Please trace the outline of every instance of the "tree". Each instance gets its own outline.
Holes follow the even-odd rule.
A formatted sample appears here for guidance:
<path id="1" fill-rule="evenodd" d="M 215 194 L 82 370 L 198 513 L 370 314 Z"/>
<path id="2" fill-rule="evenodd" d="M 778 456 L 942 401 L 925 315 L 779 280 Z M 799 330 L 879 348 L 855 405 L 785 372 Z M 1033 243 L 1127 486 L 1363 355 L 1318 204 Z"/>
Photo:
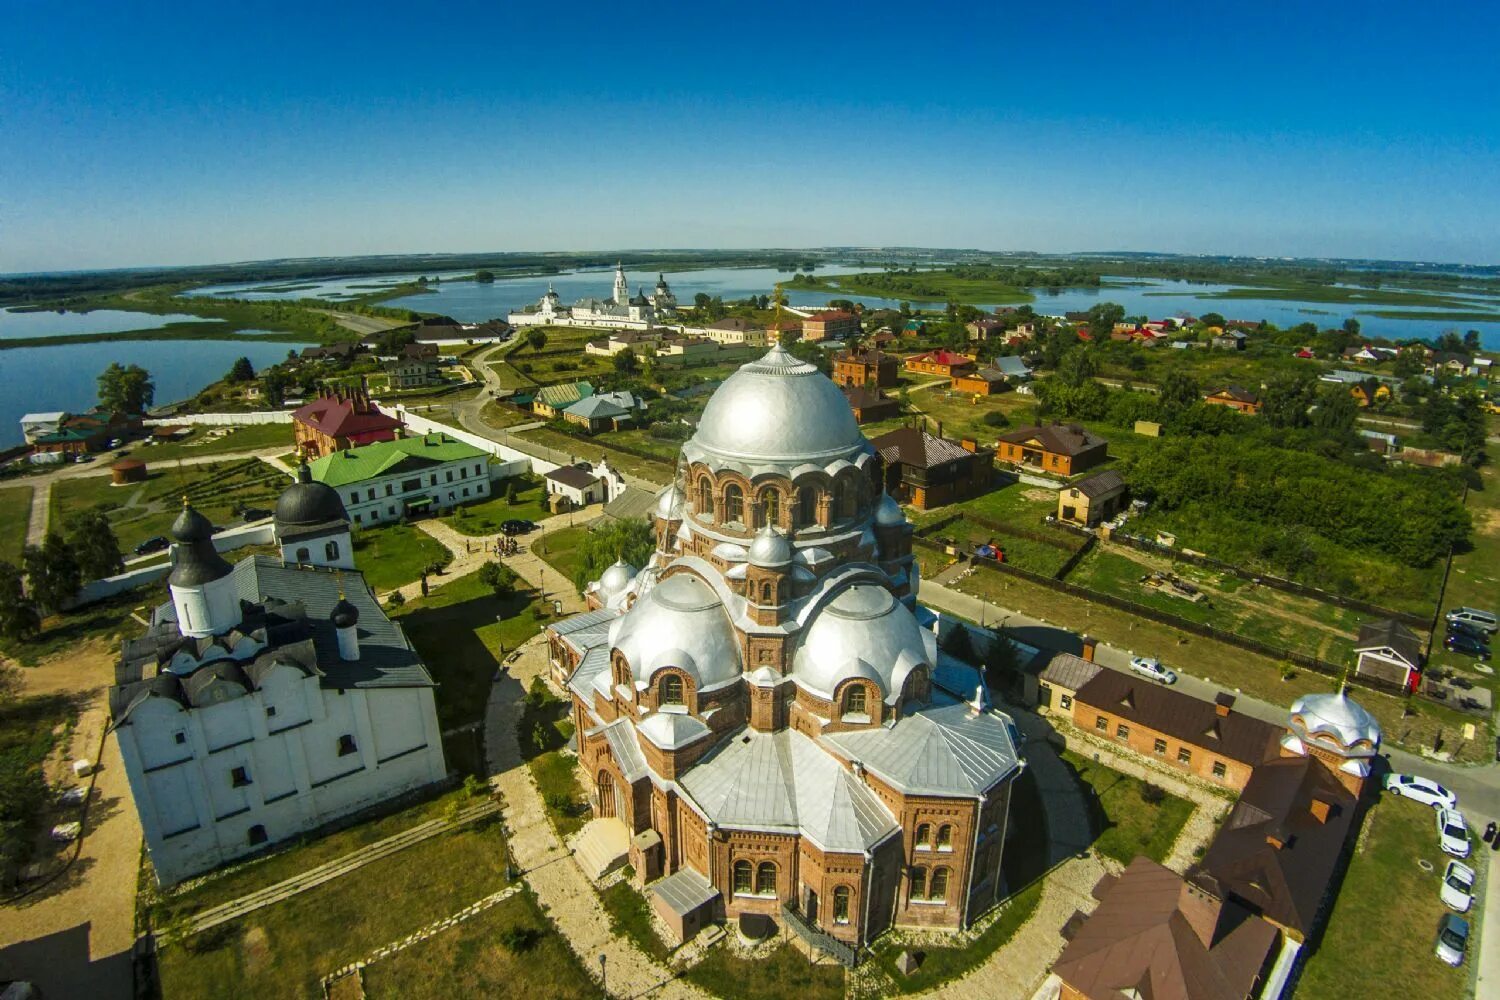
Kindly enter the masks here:
<path id="1" fill-rule="evenodd" d="M 1092 380 L 1097 373 L 1098 365 L 1093 353 L 1087 347 L 1079 346 L 1068 351 L 1062 356 L 1057 367 L 1057 378 L 1062 384 L 1075 389 Z"/>
<path id="2" fill-rule="evenodd" d="M 112 362 L 98 378 L 98 400 L 103 409 L 131 413 L 142 413 L 154 402 L 154 384 L 148 371 L 136 365 L 123 366 L 117 362 Z"/>
<path id="3" fill-rule="evenodd" d="M 1472 329 L 1465 332 L 1462 342 L 1465 352 L 1472 354 L 1478 352 L 1481 348 L 1480 331 Z"/>
<path id="4" fill-rule="evenodd" d="M 495 279 L 494 274 L 488 270 L 482 269 L 475 272 L 473 280 L 478 283 L 492 283 Z"/>
<path id="5" fill-rule="evenodd" d="M 278 368 L 272 368 L 263 373 L 261 379 L 262 395 L 268 405 L 279 408 L 285 402 L 286 390 L 290 382 L 286 374 Z"/>
<path id="6" fill-rule="evenodd" d="M 526 334 L 526 343 L 535 351 L 540 352 L 545 346 L 547 342 L 547 334 L 541 329 L 537 327 L 533 327 Z"/>
<path id="7" fill-rule="evenodd" d="M 1309 426 L 1309 409 L 1315 399 L 1316 381 L 1310 373 L 1277 374 L 1268 379 L 1261 393 L 1262 405 L 1262 418 L 1269 426 L 1277 428 L 1295 428 Z"/>
<path id="8" fill-rule="evenodd" d="M 26 546 L 23 558 L 31 596 L 40 608 L 53 612 L 58 611 L 77 594 L 83 582 L 81 569 L 73 551 L 61 534 L 50 530 L 44 538 L 42 546 Z"/>
<path id="9" fill-rule="evenodd" d="M 478 579 L 480 583 L 490 588 L 497 597 L 504 599 L 513 596 L 520 579 L 517 573 L 510 567 L 498 562 L 491 561 L 484 564 L 478 572 Z"/>
<path id="10" fill-rule="evenodd" d="M 639 364 L 633 351 L 627 347 L 614 355 L 613 365 L 616 372 L 625 375 L 635 374 L 639 369 Z"/>
<path id="11" fill-rule="evenodd" d="M 694 308 L 698 310 L 707 310 L 711 302 L 711 298 L 706 292 L 699 292 L 694 295 Z"/>
<path id="12" fill-rule="evenodd" d="M 1088 311 L 1088 325 L 1091 332 L 1097 337 L 1107 336 L 1112 332 L 1114 324 L 1122 321 L 1125 314 L 1124 306 L 1110 301 L 1093 305 Z"/>
<path id="13" fill-rule="evenodd" d="M 1399 378 L 1404 380 L 1420 374 L 1424 371 L 1425 355 L 1421 347 L 1417 346 L 1408 346 L 1401 349 L 1396 358 L 1394 364 L 1395 375 Z"/>
<path id="14" fill-rule="evenodd" d="M 518 496 L 518 489 L 516 477 L 512 477 L 506 481 L 505 497 L 507 505 L 513 506 L 516 504 Z"/>
<path id="15" fill-rule="evenodd" d="M 226 381 L 233 383 L 243 383 L 255 379 L 255 371 L 248 357 L 243 356 L 236 359 L 226 377 Z"/>
<path id="16" fill-rule="evenodd" d="M 1202 397 L 1201 389 L 1197 381 L 1188 374 L 1174 370 L 1168 372 L 1159 385 L 1158 400 L 1160 408 L 1165 414 L 1181 410 L 1198 403 Z"/>
<path id="17" fill-rule="evenodd" d="M 1216 312 L 1209 312 L 1199 317 L 1199 321 L 1202 325 L 1210 327 L 1224 327 L 1226 320 L 1224 316 Z"/>
<path id="18" fill-rule="evenodd" d="M 1361 325 L 1358 319 L 1352 316 L 1345 319 L 1342 325 L 1343 331 L 1353 337 L 1357 337 L 1360 335 Z"/>
<path id="19" fill-rule="evenodd" d="M 1350 391 L 1343 385 L 1325 387 L 1317 396 L 1317 406 L 1311 415 L 1312 425 L 1318 430 L 1330 436 L 1345 436 L 1353 433 L 1358 413 L 1358 407 Z"/>
<path id="20" fill-rule="evenodd" d="M 98 510 L 76 515 L 67 519 L 65 526 L 68 542 L 84 579 L 100 579 L 114 575 L 124 570 L 124 564 L 118 540 L 106 516 Z"/>
<path id="21" fill-rule="evenodd" d="M 22 641 L 34 639 L 40 632 L 41 618 L 36 605 L 26 594 L 21 571 L 11 563 L 0 561 L 0 637 Z"/>
<path id="22" fill-rule="evenodd" d="M 645 565 L 656 545 L 649 521 L 642 519 L 627 519 L 613 522 L 596 528 L 586 535 L 579 547 L 579 561 L 572 580 L 580 590 L 590 581 L 598 579 L 610 565 L 620 559 L 633 566 L 640 567 Z"/>

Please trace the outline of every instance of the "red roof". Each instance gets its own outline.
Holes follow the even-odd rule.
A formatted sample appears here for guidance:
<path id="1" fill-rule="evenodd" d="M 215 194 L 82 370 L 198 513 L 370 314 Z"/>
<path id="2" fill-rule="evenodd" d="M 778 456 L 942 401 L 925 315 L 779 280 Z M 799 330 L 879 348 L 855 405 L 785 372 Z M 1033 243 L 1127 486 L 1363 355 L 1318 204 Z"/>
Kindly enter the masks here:
<path id="1" fill-rule="evenodd" d="M 372 404 L 362 404 L 358 409 L 354 400 L 337 396 L 320 398 L 294 411 L 294 420 L 301 422 L 324 434 L 334 437 L 348 437 L 376 432 L 392 431 L 401 426 L 399 419 L 385 414 Z"/>
<path id="2" fill-rule="evenodd" d="M 916 356 L 908 360 L 927 362 L 947 366 L 966 365 L 973 364 L 973 360 L 964 355 L 953 352 L 939 350 Z"/>
<path id="3" fill-rule="evenodd" d="M 1087 341 L 1093 341 L 1093 336 L 1088 330 L 1080 328 L 1077 332 L 1077 335 L 1080 340 Z"/>

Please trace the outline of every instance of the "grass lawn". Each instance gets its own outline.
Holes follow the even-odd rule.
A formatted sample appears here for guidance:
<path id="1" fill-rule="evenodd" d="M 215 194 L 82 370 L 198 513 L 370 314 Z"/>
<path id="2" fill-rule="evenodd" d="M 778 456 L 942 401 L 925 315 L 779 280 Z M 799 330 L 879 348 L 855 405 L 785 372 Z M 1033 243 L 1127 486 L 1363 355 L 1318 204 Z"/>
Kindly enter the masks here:
<path id="1" fill-rule="evenodd" d="M 127 636 L 133 637 L 144 633 L 144 627 L 130 617 L 132 611 L 138 609 L 143 617 L 148 617 L 153 608 L 167 599 L 167 587 L 162 583 L 137 588 L 73 611 L 45 617 L 42 623 L 42 634 L 30 643 L 0 637 L 0 652 L 28 667 L 73 650 L 82 643 L 92 640 L 102 640 L 110 643 Z"/>
<path id="2" fill-rule="evenodd" d="M 659 487 L 668 483 L 673 479 L 675 467 L 672 461 L 646 459 L 611 449 L 608 434 L 596 438 L 581 439 L 543 427 L 518 432 L 516 436 L 562 453 L 576 461 L 583 458 L 594 460 L 602 454 L 615 468 Z"/>
<path id="3" fill-rule="evenodd" d="M 665 962 L 672 951 L 655 931 L 650 908 L 642 892 L 638 891 L 627 878 L 599 892 L 602 904 L 608 916 L 613 930 L 629 938 L 646 953 L 659 962 Z"/>
<path id="4" fill-rule="evenodd" d="M 722 943 L 708 951 L 701 960 L 682 975 L 687 981 L 717 996 L 745 1000 L 783 1000 L 792 996 L 802 1000 L 841 1000 L 844 994 L 844 969 L 825 957 L 819 965 L 811 965 L 806 957 L 790 944 L 782 944 L 767 956 L 750 959 L 742 958 Z"/>
<path id="5" fill-rule="evenodd" d="M 511 405 L 492 400 L 485 403 L 480 412 L 480 419 L 485 423 L 494 428 L 506 428 L 536 421 L 538 418 L 528 410 L 523 410 Z"/>
<path id="6" fill-rule="evenodd" d="M 419 579 L 426 568 L 435 563 L 446 564 L 452 557 L 445 547 L 420 529 L 410 524 L 390 523 L 375 527 L 360 527 L 354 535 L 356 565 L 361 569 L 369 585 L 378 593 L 393 590 Z"/>
<path id="7" fill-rule="evenodd" d="M 581 545 L 590 532 L 590 528 L 583 526 L 562 527 L 539 538 L 532 546 L 532 551 L 539 556 L 571 582 L 582 561 Z"/>
<path id="8" fill-rule="evenodd" d="M 971 512 L 976 515 L 999 523 L 1037 530 L 1044 528 L 1043 518 L 1048 514 L 1055 514 L 1057 509 L 1056 491 L 1019 482 L 1015 482 L 962 502 L 941 507 L 928 512 L 909 511 L 910 518 L 919 525 L 957 513 Z"/>
<path id="9" fill-rule="evenodd" d="M 1321 939 L 1307 961 L 1299 983 L 1298 996 L 1315 997 L 1391 996 L 1396 983 L 1402 996 L 1430 998 L 1459 998 L 1469 996 L 1474 956 L 1472 949 L 1465 966 L 1454 970 L 1433 955 L 1438 920 L 1446 910 L 1439 897 L 1441 876 L 1448 859 L 1438 848 L 1432 810 L 1417 803 L 1383 795 L 1366 816 L 1364 833 L 1350 862 Z M 1484 868 L 1472 858 L 1466 862 L 1477 870 L 1481 887 L 1484 882 Z M 1475 856 L 1487 856 L 1489 852 L 1476 836 Z M 1427 873 L 1416 864 L 1422 858 L 1436 869 Z"/>
<path id="10" fill-rule="evenodd" d="M 1496 611 L 1500 600 L 1500 474 L 1492 463 L 1480 469 L 1482 489 L 1471 489 L 1465 502 L 1473 517 L 1474 527 L 1469 550 L 1455 555 L 1443 599 L 1443 613 L 1463 605 Z M 1439 635 L 1431 653 L 1431 663 L 1435 666 L 1463 671 L 1473 680 L 1500 693 L 1500 681 L 1495 674 L 1483 675 L 1473 671 L 1476 660 L 1444 650 Z"/>
<path id="11" fill-rule="evenodd" d="M 364 867 L 356 874 L 335 880 L 163 949 L 159 955 L 162 995 L 177 1000 L 223 997 L 225 984 L 234 983 L 234 996 L 248 998 L 321 997 L 320 977 L 504 887 L 505 845 L 498 822 L 492 818 L 430 839 Z"/>
<path id="12" fill-rule="evenodd" d="M 588 819 L 589 811 L 585 803 L 586 792 L 579 778 L 576 758 L 557 749 L 530 758 L 528 765 L 542 795 L 548 816 L 560 838 L 564 840 L 581 829 Z"/>
<path id="13" fill-rule="evenodd" d="M 949 540 L 963 553 L 972 553 L 976 541 L 988 541 L 1001 549 L 1005 562 L 1038 574 L 1053 576 L 1072 555 L 1072 550 L 1083 540 L 1070 536 L 1059 536 L 1070 545 L 1069 549 L 1048 545 L 1026 537 L 1001 533 L 966 519 L 961 518 L 948 524 L 929 537 L 939 541 Z"/>
<path id="14" fill-rule="evenodd" d="M 51 798 L 44 779 L 43 767 L 61 735 L 69 731 L 79 708 L 73 700 L 60 694 L 0 700 L 0 864 L 20 866 L 30 861 L 37 844 L 37 833 L 47 823 Z M 48 847 L 60 851 L 61 846 L 47 840 Z"/>
<path id="15" fill-rule="evenodd" d="M 31 485 L 0 488 L 0 559 L 18 566 L 27 538 L 33 493 Z"/>
<path id="16" fill-rule="evenodd" d="M 139 443 L 131 445 L 131 455 L 150 464 L 154 461 L 172 460 L 259 450 L 277 447 L 290 447 L 295 440 L 291 423 L 273 423 L 242 426 L 232 430 L 227 434 L 215 437 L 212 432 L 219 429 L 206 426 L 193 426 L 187 436 L 180 440 L 154 444 Z"/>
<path id="17" fill-rule="evenodd" d="M 497 376 L 501 388 L 508 389 L 527 389 L 537 385 L 535 380 L 522 373 L 507 361 L 489 362 L 488 367 Z"/>
<path id="18" fill-rule="evenodd" d="M 460 506 L 452 513 L 442 517 L 443 522 L 458 532 L 476 537 L 500 533 L 502 523 L 511 519 L 539 521 L 550 515 L 545 504 L 545 493 L 541 479 L 529 476 L 522 476 L 494 482 L 491 499 Z M 515 504 L 509 503 L 506 490 L 513 481 L 516 486 L 517 492 Z"/>
<path id="19" fill-rule="evenodd" d="M 521 892 L 473 917 L 422 942 L 365 968 L 365 995 L 372 998 L 453 997 L 522 997 L 552 1000 L 590 1000 L 598 996 L 598 986 L 589 977 L 576 955 L 551 925 L 529 892 Z M 514 950 L 502 943 L 516 931 L 531 931 L 537 937 Z"/>
<path id="20" fill-rule="evenodd" d="M 1138 855 L 1143 855 L 1159 863 L 1165 860 L 1193 809 L 1191 801 L 1166 793 L 1158 803 L 1150 803 L 1141 795 L 1146 784 L 1139 779 L 1111 769 L 1068 750 L 1061 755 L 1086 791 L 1090 804 L 1091 820 L 1096 838 L 1092 847 L 1100 854 L 1126 865 Z"/>

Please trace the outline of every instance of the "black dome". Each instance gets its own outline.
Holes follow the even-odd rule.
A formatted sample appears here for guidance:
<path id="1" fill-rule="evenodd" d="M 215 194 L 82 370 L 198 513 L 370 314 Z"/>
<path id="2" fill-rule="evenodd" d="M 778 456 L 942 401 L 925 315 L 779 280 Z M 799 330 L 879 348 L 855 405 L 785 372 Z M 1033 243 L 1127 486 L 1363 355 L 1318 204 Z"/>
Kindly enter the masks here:
<path id="1" fill-rule="evenodd" d="M 345 598 L 341 597 L 330 613 L 330 617 L 335 627 L 340 629 L 355 626 L 358 621 L 359 614 L 357 608 Z"/>
<path id="2" fill-rule="evenodd" d="M 232 572 L 232 567 L 217 551 L 213 542 L 213 527 L 206 517 L 192 508 L 185 499 L 183 509 L 169 531 L 177 543 L 172 552 L 172 569 L 168 579 L 169 584 L 181 587 L 195 587 L 222 578 Z"/>
<path id="3" fill-rule="evenodd" d="M 170 534 L 175 541 L 186 544 L 211 539 L 213 532 L 213 526 L 209 520 L 190 506 L 185 497 L 184 504 L 180 513 L 170 528 Z"/>
<path id="4" fill-rule="evenodd" d="M 308 465 L 302 464 L 298 471 L 298 481 L 283 491 L 276 503 L 274 515 L 277 526 L 310 526 L 338 520 L 348 520 L 347 513 L 337 492 L 327 485 L 312 481 Z"/>

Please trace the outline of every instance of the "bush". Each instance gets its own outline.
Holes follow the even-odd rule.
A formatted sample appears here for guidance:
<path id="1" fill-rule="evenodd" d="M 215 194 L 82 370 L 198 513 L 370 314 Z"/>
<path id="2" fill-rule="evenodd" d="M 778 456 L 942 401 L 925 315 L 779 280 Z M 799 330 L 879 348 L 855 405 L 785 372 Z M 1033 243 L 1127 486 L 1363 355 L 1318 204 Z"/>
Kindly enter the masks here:
<path id="1" fill-rule="evenodd" d="M 1149 782 L 1145 782 L 1140 789 L 1140 796 L 1143 801 L 1149 804 L 1156 805 L 1164 801 L 1166 794 L 1164 788 Z"/>
<path id="2" fill-rule="evenodd" d="M 531 950 L 535 945 L 541 936 L 541 932 L 535 928 L 524 926 L 511 926 L 498 932 L 497 937 L 501 945 L 512 953 L 522 953 Z"/>
<path id="3" fill-rule="evenodd" d="M 400 591 L 394 591 L 387 599 L 387 603 L 389 607 L 396 608 L 404 605 L 405 599 Z"/>
<path id="4" fill-rule="evenodd" d="M 981 421 L 987 426 L 996 427 L 1004 427 L 1008 426 L 1010 422 L 1003 412 L 997 410 L 993 410 L 986 413 Z"/>
<path id="5" fill-rule="evenodd" d="M 544 799 L 544 803 L 549 810 L 563 814 L 571 814 L 576 806 L 575 798 L 565 793 L 559 792 L 548 792 Z"/>

